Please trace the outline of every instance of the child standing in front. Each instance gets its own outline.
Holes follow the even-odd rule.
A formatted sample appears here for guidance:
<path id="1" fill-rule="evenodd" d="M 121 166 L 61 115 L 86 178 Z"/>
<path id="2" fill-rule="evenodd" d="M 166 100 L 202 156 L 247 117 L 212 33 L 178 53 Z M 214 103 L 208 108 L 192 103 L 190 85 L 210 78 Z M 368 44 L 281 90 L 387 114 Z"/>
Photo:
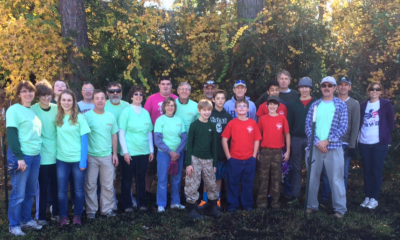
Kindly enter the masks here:
<path id="1" fill-rule="evenodd" d="M 259 175 L 260 187 L 257 202 L 259 208 L 263 209 L 267 208 L 268 202 L 267 198 L 268 196 L 268 191 L 269 181 L 271 181 L 271 189 L 270 193 L 272 197 L 272 203 L 271 205 L 273 210 L 280 210 L 280 204 L 279 200 L 280 192 L 280 188 L 282 180 L 282 149 L 285 145 L 285 138 L 286 142 L 287 150 L 283 157 L 283 161 L 288 161 L 290 154 L 290 136 L 288 124 L 285 116 L 277 113 L 280 104 L 279 97 L 275 96 L 269 96 L 267 103 L 269 113 L 261 117 L 258 124 L 259 128 L 262 133 L 263 137 L 261 144 L 261 152 L 259 156 L 260 166 L 260 171 Z"/>
<path id="2" fill-rule="evenodd" d="M 253 195 L 252 193 L 256 167 L 256 158 L 261 138 L 260 132 L 256 122 L 253 120 L 245 116 L 249 110 L 249 104 L 247 100 L 243 99 L 238 99 L 235 104 L 235 110 L 237 113 L 238 117 L 229 122 L 222 134 L 222 145 L 226 156 L 228 160 L 227 167 L 227 190 L 228 212 L 234 212 L 238 210 L 239 206 L 239 184 L 241 184 L 241 192 L 240 201 L 244 210 L 252 211 Z M 230 149 L 229 150 L 228 143 L 229 138 L 231 141 Z"/>
<path id="3" fill-rule="evenodd" d="M 212 103 L 208 100 L 203 99 L 198 102 L 198 111 L 201 116 L 190 125 L 187 143 L 187 151 L 185 164 L 186 166 L 185 190 L 187 206 L 188 217 L 194 219 L 200 219 L 204 218 L 196 211 L 196 206 L 195 204 L 199 197 L 198 189 L 202 177 L 207 191 L 212 214 L 217 217 L 221 216 L 217 204 L 217 200 L 219 192 L 218 186 L 216 184 L 215 171 L 216 173 L 217 157 L 216 128 L 215 124 L 209 121 L 210 114 L 213 108 Z"/>

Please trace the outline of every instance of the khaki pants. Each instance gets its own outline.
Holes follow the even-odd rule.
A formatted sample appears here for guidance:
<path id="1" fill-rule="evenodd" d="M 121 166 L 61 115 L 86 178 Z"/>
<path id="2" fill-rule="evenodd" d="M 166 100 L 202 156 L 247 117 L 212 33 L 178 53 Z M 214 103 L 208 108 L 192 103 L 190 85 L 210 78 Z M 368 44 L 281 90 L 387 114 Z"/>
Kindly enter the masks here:
<path id="1" fill-rule="evenodd" d="M 101 214 L 105 215 L 110 211 L 111 211 L 114 205 L 114 189 L 113 182 L 114 178 L 115 168 L 112 162 L 112 156 L 111 154 L 105 157 L 97 157 L 88 155 L 88 160 L 87 173 L 85 181 L 85 193 L 86 213 L 96 213 L 99 208 L 98 206 L 97 193 L 97 180 L 100 173 L 100 184 L 101 186 L 100 203 Z"/>
<path id="2" fill-rule="evenodd" d="M 199 192 L 197 191 L 200 185 L 201 177 L 203 177 L 204 184 L 207 190 L 208 198 L 210 200 L 216 200 L 219 195 L 219 190 L 216 184 L 216 179 L 213 167 L 213 159 L 204 159 L 198 158 L 192 155 L 191 158 L 191 165 L 195 171 L 191 173 L 191 176 L 186 175 L 185 182 L 185 188 L 184 188 L 186 196 L 186 201 L 191 204 L 194 204 L 198 200 L 199 196 Z"/>

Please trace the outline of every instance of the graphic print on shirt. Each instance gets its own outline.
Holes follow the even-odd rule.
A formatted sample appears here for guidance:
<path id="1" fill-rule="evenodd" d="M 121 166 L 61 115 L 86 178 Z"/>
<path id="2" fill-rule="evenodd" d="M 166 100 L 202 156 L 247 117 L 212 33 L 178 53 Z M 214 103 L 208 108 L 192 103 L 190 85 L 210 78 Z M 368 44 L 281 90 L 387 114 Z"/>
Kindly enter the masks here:
<path id="1" fill-rule="evenodd" d="M 249 132 L 250 134 L 253 130 L 252 126 L 248 126 L 247 129 Z"/>
<path id="2" fill-rule="evenodd" d="M 282 128 L 282 124 L 280 123 L 278 123 L 276 124 L 277 130 L 280 130 Z"/>
<path id="3" fill-rule="evenodd" d="M 373 125 L 378 126 L 379 124 L 379 119 L 378 110 L 370 109 L 368 113 L 365 114 L 364 119 L 364 126 L 366 127 L 375 126 Z"/>
<path id="4" fill-rule="evenodd" d="M 159 109 L 161 116 L 163 114 L 162 110 L 162 106 L 163 102 L 159 102 L 158 105 L 158 111 Z"/>
<path id="5" fill-rule="evenodd" d="M 227 118 L 222 118 L 222 119 L 218 117 L 217 118 L 213 117 L 210 117 L 210 121 L 214 123 L 216 123 L 216 130 L 219 134 L 220 133 L 222 132 L 222 124 L 227 124 Z"/>
<path id="6" fill-rule="evenodd" d="M 285 114 L 281 109 L 278 113 L 281 115 L 284 115 Z"/>

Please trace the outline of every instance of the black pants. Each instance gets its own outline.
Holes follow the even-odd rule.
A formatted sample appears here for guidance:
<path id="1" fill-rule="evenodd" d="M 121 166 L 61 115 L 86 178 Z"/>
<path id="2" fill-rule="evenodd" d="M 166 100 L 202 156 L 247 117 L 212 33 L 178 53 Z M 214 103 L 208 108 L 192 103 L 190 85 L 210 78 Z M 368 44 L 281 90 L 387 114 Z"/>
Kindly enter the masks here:
<path id="1" fill-rule="evenodd" d="M 133 176 L 135 176 L 136 192 L 136 196 L 138 207 L 146 206 L 145 189 L 145 179 L 147 167 L 149 160 L 149 155 L 140 155 L 136 156 L 131 156 L 132 160 L 131 159 L 129 166 L 124 160 L 120 161 L 122 175 L 121 186 L 122 203 L 124 209 L 132 208 L 131 190 L 132 180 Z"/>
<path id="2" fill-rule="evenodd" d="M 50 165 L 41 165 L 39 171 L 39 175 L 38 177 L 40 193 L 39 198 L 39 220 L 46 220 L 46 213 L 48 201 L 48 193 L 49 181 L 50 183 L 50 191 L 52 199 L 52 215 L 56 216 L 59 215 L 59 208 L 57 199 L 58 199 L 57 175 L 57 168 L 55 163 Z"/>

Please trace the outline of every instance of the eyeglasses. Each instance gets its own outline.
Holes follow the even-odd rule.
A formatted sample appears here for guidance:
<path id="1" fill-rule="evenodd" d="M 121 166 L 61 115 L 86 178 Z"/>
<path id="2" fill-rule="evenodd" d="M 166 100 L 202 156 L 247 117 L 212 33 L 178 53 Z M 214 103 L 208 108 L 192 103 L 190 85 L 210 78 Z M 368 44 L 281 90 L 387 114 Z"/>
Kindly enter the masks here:
<path id="1" fill-rule="evenodd" d="M 381 91 L 381 88 L 373 88 L 369 89 L 369 92 L 373 92 L 374 91 L 378 92 Z"/>
<path id="2" fill-rule="evenodd" d="M 91 88 L 86 88 L 82 90 L 85 92 L 91 92 L 95 89 Z"/>
<path id="3" fill-rule="evenodd" d="M 120 93 L 123 91 L 120 89 L 108 89 L 107 91 L 111 94 Z"/>
<path id="4" fill-rule="evenodd" d="M 134 93 L 134 96 L 139 96 L 143 97 L 144 95 L 141 93 Z"/>
<path id="5" fill-rule="evenodd" d="M 47 99 L 51 99 L 52 97 L 52 95 L 41 95 L 43 96 L 39 96 L 44 98 Z"/>
<path id="6" fill-rule="evenodd" d="M 19 92 L 21 93 L 19 94 L 31 94 L 35 92 L 32 90 L 23 90 Z"/>
<path id="7" fill-rule="evenodd" d="M 188 92 L 191 90 L 188 88 L 179 88 L 179 90 L 184 92 Z"/>
<path id="8" fill-rule="evenodd" d="M 321 85 L 321 88 L 331 88 L 335 85 L 328 83 L 330 84 L 325 84 Z"/>
<path id="9" fill-rule="evenodd" d="M 235 107 L 239 109 L 243 109 L 247 108 L 247 105 L 239 105 Z"/>

